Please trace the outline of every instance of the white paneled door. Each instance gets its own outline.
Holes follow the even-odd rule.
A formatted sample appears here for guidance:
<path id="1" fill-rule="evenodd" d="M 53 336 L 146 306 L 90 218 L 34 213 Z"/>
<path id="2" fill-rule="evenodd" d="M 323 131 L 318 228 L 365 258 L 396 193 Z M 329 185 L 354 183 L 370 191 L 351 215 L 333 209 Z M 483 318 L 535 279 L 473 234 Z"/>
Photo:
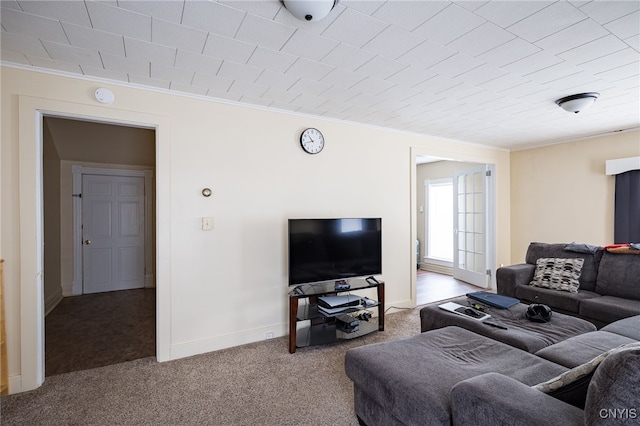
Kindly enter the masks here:
<path id="1" fill-rule="evenodd" d="M 144 247 L 145 243 L 144 208 L 145 204 L 144 189 L 144 177 L 90 175 L 83 175 L 82 182 L 83 285 L 83 294 L 139 288 L 144 288 Z"/>
<path id="2" fill-rule="evenodd" d="M 487 237 L 490 233 L 490 222 L 492 201 L 490 199 L 491 194 L 489 182 L 492 177 L 491 168 L 488 164 L 476 168 L 455 172 L 454 180 L 454 278 L 464 281 L 483 288 L 489 287 L 490 283 L 490 251 Z"/>

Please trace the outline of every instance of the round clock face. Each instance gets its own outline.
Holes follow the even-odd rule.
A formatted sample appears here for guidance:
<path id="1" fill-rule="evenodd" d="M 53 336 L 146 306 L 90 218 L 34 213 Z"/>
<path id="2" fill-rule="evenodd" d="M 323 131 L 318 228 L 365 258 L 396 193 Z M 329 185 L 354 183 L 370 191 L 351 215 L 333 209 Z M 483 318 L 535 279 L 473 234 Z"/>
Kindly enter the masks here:
<path id="1" fill-rule="evenodd" d="M 314 128 L 308 128 L 301 133 L 300 140 L 301 146 L 306 153 L 312 154 L 316 154 L 323 150 L 324 144 L 324 138 L 321 132 Z"/>

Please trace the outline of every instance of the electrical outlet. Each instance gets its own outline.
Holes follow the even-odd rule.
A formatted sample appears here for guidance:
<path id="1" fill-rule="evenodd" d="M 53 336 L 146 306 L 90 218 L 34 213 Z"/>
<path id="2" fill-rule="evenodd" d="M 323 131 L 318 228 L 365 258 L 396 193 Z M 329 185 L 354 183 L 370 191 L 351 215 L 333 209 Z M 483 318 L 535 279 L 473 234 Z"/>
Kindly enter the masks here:
<path id="1" fill-rule="evenodd" d="M 274 337 L 274 333 L 270 331 L 268 332 L 266 332 L 265 339 L 273 339 Z"/>

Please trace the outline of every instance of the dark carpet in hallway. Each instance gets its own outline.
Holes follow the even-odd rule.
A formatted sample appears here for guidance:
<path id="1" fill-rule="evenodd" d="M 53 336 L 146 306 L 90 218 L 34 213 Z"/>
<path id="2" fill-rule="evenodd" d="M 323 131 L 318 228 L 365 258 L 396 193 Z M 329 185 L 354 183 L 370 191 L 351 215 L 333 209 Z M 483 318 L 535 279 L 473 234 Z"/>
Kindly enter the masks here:
<path id="1" fill-rule="evenodd" d="M 83 295 L 64 298 L 45 318 L 45 376 L 49 376 L 99 367 L 133 360 L 146 357 L 155 356 L 155 289 L 138 289 Z"/>

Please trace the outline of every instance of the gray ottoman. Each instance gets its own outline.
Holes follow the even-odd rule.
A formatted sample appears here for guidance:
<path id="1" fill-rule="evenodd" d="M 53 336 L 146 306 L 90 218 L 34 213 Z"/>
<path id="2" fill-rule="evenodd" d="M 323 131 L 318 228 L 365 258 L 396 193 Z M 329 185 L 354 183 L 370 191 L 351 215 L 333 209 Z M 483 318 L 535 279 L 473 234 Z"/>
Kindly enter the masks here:
<path id="1" fill-rule="evenodd" d="M 450 425 L 450 390 L 460 381 L 489 372 L 497 372 L 529 385 L 540 383 L 562 373 L 568 369 L 531 354 L 458 327 L 448 327 L 424 333 L 402 340 L 372 344 L 348 350 L 345 357 L 345 372 L 354 383 L 354 400 L 356 416 L 368 426 L 383 425 Z"/>
<path id="2" fill-rule="evenodd" d="M 519 304 L 507 309 L 502 309 L 486 306 L 485 311 L 492 316 L 488 321 L 505 326 L 506 330 L 496 328 L 482 322 L 443 310 L 436 303 L 423 307 L 420 312 L 422 332 L 449 326 L 458 326 L 502 342 L 531 353 L 574 336 L 589 332 L 596 331 L 596 326 L 585 320 L 556 312 L 552 314 L 551 321 L 544 323 L 537 323 L 528 320 L 525 315 L 528 305 L 524 304 Z M 468 306 L 468 299 L 464 297 L 451 301 L 464 306 Z"/>

